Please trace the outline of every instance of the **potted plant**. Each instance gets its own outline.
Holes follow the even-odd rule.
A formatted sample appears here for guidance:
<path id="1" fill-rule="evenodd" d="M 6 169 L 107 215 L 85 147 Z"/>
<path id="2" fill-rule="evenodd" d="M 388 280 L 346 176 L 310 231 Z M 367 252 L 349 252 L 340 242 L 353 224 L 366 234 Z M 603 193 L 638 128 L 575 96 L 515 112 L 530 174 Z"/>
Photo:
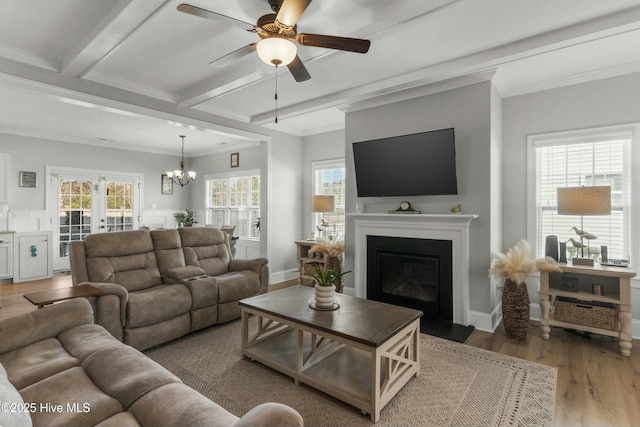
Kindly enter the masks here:
<path id="1" fill-rule="evenodd" d="M 185 226 L 190 228 L 194 223 L 198 223 L 195 220 L 195 214 L 193 210 L 188 210 L 176 212 L 173 215 L 178 225 L 178 228 Z"/>
<path id="2" fill-rule="evenodd" d="M 325 265 L 327 269 L 331 269 L 339 276 L 335 284 L 337 293 L 342 293 L 342 281 L 339 279 L 342 277 L 341 268 L 342 256 L 345 250 L 345 246 L 342 239 L 331 240 L 327 239 L 319 239 L 309 250 L 309 254 L 316 253 L 324 254 L 325 260 Z"/>
<path id="3" fill-rule="evenodd" d="M 349 271 L 342 273 L 338 272 L 333 268 L 325 265 L 324 267 L 316 266 L 316 274 L 311 274 L 315 282 L 315 295 L 316 307 L 322 309 L 332 309 L 334 306 L 335 298 L 336 282 L 340 281 L 341 277 L 350 272 Z"/>
<path id="4" fill-rule="evenodd" d="M 531 245 L 523 238 L 505 253 L 494 253 L 489 271 L 489 277 L 503 279 L 505 280 L 502 289 L 502 301 L 503 323 L 506 335 L 511 338 L 522 339 L 526 338 L 529 321 L 529 299 L 525 280 L 533 273 L 540 270 L 547 271 L 562 271 L 555 260 L 549 257 L 543 259 L 535 260 L 531 257 Z"/>
<path id="5" fill-rule="evenodd" d="M 175 212 L 173 215 L 177 223 L 178 228 L 179 228 L 183 227 L 187 218 L 187 213 L 184 211 L 178 211 L 180 212 Z"/>

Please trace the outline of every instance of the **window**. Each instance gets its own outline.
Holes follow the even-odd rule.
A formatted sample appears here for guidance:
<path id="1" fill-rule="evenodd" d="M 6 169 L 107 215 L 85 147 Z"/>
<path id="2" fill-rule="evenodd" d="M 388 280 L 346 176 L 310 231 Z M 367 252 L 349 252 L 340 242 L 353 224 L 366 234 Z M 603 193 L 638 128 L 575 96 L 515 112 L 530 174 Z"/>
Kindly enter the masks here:
<path id="1" fill-rule="evenodd" d="M 207 223 L 220 226 L 225 225 L 236 226 L 234 236 L 245 238 L 259 238 L 258 229 L 254 226 L 260 215 L 260 180 L 259 171 L 246 171 L 241 175 L 235 175 L 220 177 L 206 177 L 206 209 Z"/>
<path id="2" fill-rule="evenodd" d="M 607 245 L 610 258 L 628 258 L 632 252 L 631 211 L 632 203 L 631 180 L 631 142 L 632 134 L 630 129 L 611 128 L 602 130 L 592 130 L 532 137 L 530 147 L 535 163 L 535 227 L 534 236 L 539 257 L 544 256 L 545 237 L 549 235 L 557 235 L 560 242 L 570 239 L 580 240 L 571 227 L 581 227 L 582 220 L 584 230 L 597 236 L 597 239 L 587 242 L 590 248 L 585 249 L 584 257 L 600 258 L 600 245 Z M 583 186 L 611 186 L 611 215 L 593 216 L 579 216 L 561 215 L 557 214 L 557 187 L 576 187 Z M 569 257 L 574 256 L 577 252 L 569 241 L 567 248 Z"/>
<path id="3" fill-rule="evenodd" d="M 312 163 L 313 177 L 313 188 L 312 195 L 331 195 L 335 196 L 335 212 L 331 213 L 325 213 L 324 218 L 330 225 L 327 230 L 329 234 L 338 235 L 344 235 L 345 227 L 345 180 L 346 172 L 344 159 L 337 159 L 335 160 L 321 161 Z M 320 223 L 324 213 L 313 213 L 313 222 L 314 226 Z"/>

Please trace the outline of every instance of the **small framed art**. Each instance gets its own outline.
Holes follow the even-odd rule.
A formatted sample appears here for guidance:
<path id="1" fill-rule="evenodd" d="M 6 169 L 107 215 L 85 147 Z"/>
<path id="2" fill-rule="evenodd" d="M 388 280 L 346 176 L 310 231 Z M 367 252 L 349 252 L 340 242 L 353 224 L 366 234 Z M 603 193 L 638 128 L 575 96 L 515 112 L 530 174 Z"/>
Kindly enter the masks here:
<path id="1" fill-rule="evenodd" d="M 32 188 L 36 188 L 37 184 L 37 172 L 33 172 L 21 171 L 19 173 L 19 186 L 21 187 Z"/>
<path id="2" fill-rule="evenodd" d="M 239 167 L 239 153 L 237 152 L 235 153 L 231 153 L 230 158 L 230 167 L 232 168 Z"/>
<path id="3" fill-rule="evenodd" d="M 169 178 L 166 174 L 162 174 L 161 177 L 161 194 L 169 195 L 173 193 L 173 182 L 172 178 Z"/>

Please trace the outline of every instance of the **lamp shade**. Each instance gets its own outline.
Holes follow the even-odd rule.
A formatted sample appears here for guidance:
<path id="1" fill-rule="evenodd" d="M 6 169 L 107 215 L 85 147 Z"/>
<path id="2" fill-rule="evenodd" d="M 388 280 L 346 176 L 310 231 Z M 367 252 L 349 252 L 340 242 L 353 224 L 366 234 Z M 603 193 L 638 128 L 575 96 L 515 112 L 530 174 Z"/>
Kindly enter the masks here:
<path id="1" fill-rule="evenodd" d="M 611 212 L 611 186 L 591 186 L 589 187 L 573 187 L 557 188 L 558 214 L 565 215 L 609 215 Z"/>
<path id="2" fill-rule="evenodd" d="M 312 202 L 312 212 L 335 212 L 335 196 L 314 195 Z"/>
<path id="3" fill-rule="evenodd" d="M 297 53 L 297 49 L 294 43 L 283 38 L 275 37 L 272 37 L 260 40 L 256 47 L 257 53 L 261 60 L 267 64 L 275 66 L 278 65 L 287 65 L 293 61 Z"/>

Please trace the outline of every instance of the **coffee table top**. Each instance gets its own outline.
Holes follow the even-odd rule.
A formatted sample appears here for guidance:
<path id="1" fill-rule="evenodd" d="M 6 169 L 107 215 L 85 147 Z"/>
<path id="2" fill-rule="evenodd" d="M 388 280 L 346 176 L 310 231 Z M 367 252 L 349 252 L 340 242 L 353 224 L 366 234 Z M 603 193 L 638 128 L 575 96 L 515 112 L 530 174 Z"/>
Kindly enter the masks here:
<path id="1" fill-rule="evenodd" d="M 381 345 L 401 329 L 422 316 L 422 311 L 370 300 L 358 298 L 343 294 L 335 294 L 340 304 L 340 308 L 333 311 L 318 311 L 309 307 L 309 300 L 314 297 L 314 288 L 299 286 L 295 286 L 245 299 L 239 301 L 240 306 L 257 310 L 264 313 L 270 314 L 365 344 L 369 346 L 377 347 Z"/>

